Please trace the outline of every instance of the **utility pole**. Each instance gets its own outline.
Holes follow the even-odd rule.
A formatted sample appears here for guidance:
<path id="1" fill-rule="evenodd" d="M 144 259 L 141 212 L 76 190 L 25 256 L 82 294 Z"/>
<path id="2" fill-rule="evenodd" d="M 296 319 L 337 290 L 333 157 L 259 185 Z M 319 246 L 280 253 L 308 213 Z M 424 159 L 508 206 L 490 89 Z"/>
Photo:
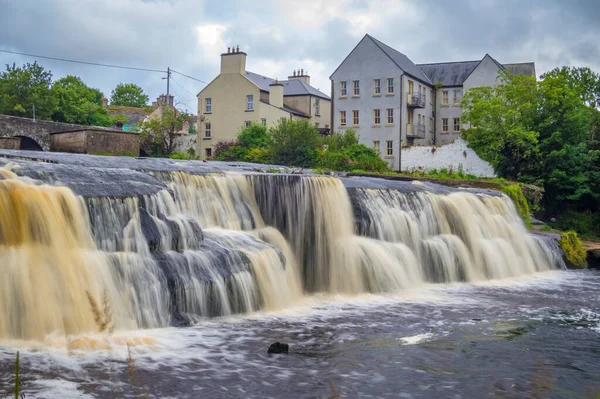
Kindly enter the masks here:
<path id="1" fill-rule="evenodd" d="M 161 78 L 167 80 L 166 101 L 166 105 L 168 108 L 169 104 L 170 85 L 170 81 L 171 71 L 169 66 L 167 69 L 167 75 L 166 79 L 165 77 Z"/>
<path id="2" fill-rule="evenodd" d="M 35 104 L 32 104 L 32 107 L 33 119 L 35 122 Z"/>

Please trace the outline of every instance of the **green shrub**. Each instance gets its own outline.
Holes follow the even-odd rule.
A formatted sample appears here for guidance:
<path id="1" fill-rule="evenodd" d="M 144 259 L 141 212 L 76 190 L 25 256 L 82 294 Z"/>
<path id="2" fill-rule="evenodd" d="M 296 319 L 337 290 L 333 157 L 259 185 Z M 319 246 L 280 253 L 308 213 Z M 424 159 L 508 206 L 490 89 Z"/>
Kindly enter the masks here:
<path id="1" fill-rule="evenodd" d="M 185 160 L 191 160 L 192 158 L 186 154 L 181 153 L 179 152 L 175 152 L 169 156 L 170 159 Z"/>
<path id="2" fill-rule="evenodd" d="M 505 193 L 513 202 L 519 214 L 525 223 L 528 227 L 531 223 L 530 208 L 526 198 L 523 192 L 520 184 L 512 184 L 510 185 L 505 185 L 501 186 L 501 191 Z"/>
<path id="3" fill-rule="evenodd" d="M 251 149 L 245 154 L 244 161 L 248 162 L 261 163 L 265 164 L 267 163 L 271 163 L 271 156 L 270 151 L 266 148 L 256 147 Z"/>
<path id="4" fill-rule="evenodd" d="M 249 149 L 258 147 L 259 148 L 266 148 L 269 143 L 269 135 L 266 127 L 255 123 L 252 123 L 250 126 L 242 128 L 241 132 L 237 135 L 237 141 L 240 146 L 245 147 Z"/>
<path id="5" fill-rule="evenodd" d="M 587 268 L 587 259 L 586 261 L 587 254 L 585 249 L 581 241 L 577 235 L 577 233 L 573 231 L 570 231 L 563 234 L 560 241 L 561 247 L 564 253 L 564 256 L 567 262 L 572 266 L 576 268 Z"/>
<path id="6" fill-rule="evenodd" d="M 579 236 L 594 238 L 600 237 L 600 212 L 581 212 L 571 210 L 561 214 L 556 217 L 556 222 L 551 223 L 552 227 L 564 231 L 569 230 L 573 230 L 577 232 Z"/>
<path id="7" fill-rule="evenodd" d="M 270 145 L 273 161 L 278 164 L 302 167 L 314 167 L 318 159 L 319 152 L 317 150 L 320 138 L 319 132 L 313 124 L 306 120 L 289 120 L 285 119 L 280 121 L 278 125 L 270 129 Z"/>

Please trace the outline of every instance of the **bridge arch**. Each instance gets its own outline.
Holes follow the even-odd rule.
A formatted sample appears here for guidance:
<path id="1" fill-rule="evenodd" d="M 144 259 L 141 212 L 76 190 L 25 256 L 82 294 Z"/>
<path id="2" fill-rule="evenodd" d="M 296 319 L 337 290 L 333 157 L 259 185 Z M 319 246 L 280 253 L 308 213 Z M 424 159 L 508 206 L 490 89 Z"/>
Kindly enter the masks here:
<path id="1" fill-rule="evenodd" d="M 30 137 L 26 136 L 14 135 L 16 136 L 12 136 L 20 139 L 20 149 L 22 150 L 37 151 L 44 151 L 44 150 L 41 144 L 39 143 L 34 139 Z"/>

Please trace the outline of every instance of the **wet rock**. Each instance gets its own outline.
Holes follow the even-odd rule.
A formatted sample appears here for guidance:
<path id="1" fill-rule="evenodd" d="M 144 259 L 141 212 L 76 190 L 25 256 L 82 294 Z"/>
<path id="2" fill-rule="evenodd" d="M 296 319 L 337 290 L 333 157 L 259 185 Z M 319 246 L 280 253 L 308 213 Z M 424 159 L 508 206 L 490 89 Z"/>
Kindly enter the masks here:
<path id="1" fill-rule="evenodd" d="M 587 251 L 587 255 L 588 267 L 592 269 L 600 269 L 600 249 L 590 249 Z"/>
<path id="2" fill-rule="evenodd" d="M 285 354 L 289 353 L 289 345 L 285 343 L 276 342 L 272 344 L 271 344 L 269 348 L 268 349 L 268 353 L 280 354 L 285 353 Z"/>

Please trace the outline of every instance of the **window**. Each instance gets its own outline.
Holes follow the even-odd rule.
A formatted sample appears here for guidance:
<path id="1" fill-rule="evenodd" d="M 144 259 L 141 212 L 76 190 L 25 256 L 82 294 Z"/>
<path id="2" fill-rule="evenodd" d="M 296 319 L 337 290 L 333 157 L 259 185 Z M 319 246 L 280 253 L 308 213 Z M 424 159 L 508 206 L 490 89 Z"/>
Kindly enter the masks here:
<path id="1" fill-rule="evenodd" d="M 433 105 L 433 90 L 430 90 L 430 105 L 434 106 Z"/>
<path id="2" fill-rule="evenodd" d="M 442 133 L 448 133 L 449 130 L 447 129 L 449 128 L 448 123 L 448 118 L 442 118 Z"/>
<path id="3" fill-rule="evenodd" d="M 460 118 L 453 118 L 453 131 L 456 132 L 460 132 Z"/>
<path id="4" fill-rule="evenodd" d="M 205 127 L 204 138 L 211 138 L 211 123 L 205 123 Z"/>
<path id="5" fill-rule="evenodd" d="M 430 132 L 433 132 L 434 128 L 433 130 L 433 118 L 430 118 L 429 121 L 429 128 Z"/>
<path id="6" fill-rule="evenodd" d="M 381 80 L 379 79 L 374 79 L 374 95 L 380 95 L 381 93 Z"/>
<path id="7" fill-rule="evenodd" d="M 353 96 L 359 96 L 360 94 L 359 81 L 353 81 Z"/>
<path id="8" fill-rule="evenodd" d="M 249 127 L 251 125 L 251 121 L 245 121 L 244 124 L 245 127 Z"/>
<path id="9" fill-rule="evenodd" d="M 340 111 L 340 126 L 346 126 L 346 111 Z"/>
<path id="10" fill-rule="evenodd" d="M 453 105 L 459 105 L 461 101 L 462 95 L 462 91 L 460 90 L 454 90 L 453 93 Z"/>
<path id="11" fill-rule="evenodd" d="M 210 98 L 206 98 L 205 101 L 205 113 L 211 113 L 212 111 L 212 99 Z"/>
<path id="12" fill-rule="evenodd" d="M 392 78 L 388 78 L 387 81 L 387 94 L 389 95 L 393 95 L 394 93 L 394 79 Z"/>
<path id="13" fill-rule="evenodd" d="M 442 93 L 442 100 L 441 105 L 444 106 L 448 106 L 449 104 L 449 94 L 447 90 L 443 90 Z"/>
<path id="14" fill-rule="evenodd" d="M 387 141 L 386 142 L 386 156 L 390 157 L 393 156 L 393 141 L 389 140 Z"/>
<path id="15" fill-rule="evenodd" d="M 317 128 L 319 128 L 319 123 L 317 122 L 315 122 L 315 128 L 319 129 Z"/>
<path id="16" fill-rule="evenodd" d="M 282 122 L 284 122 L 288 119 L 285 117 L 281 117 L 280 120 Z"/>
<path id="17" fill-rule="evenodd" d="M 358 126 L 359 124 L 359 111 L 357 110 L 353 110 L 353 124 L 354 126 Z"/>
<path id="18" fill-rule="evenodd" d="M 380 141 L 373 141 L 373 150 L 376 151 L 379 155 L 380 153 Z"/>
<path id="19" fill-rule="evenodd" d="M 347 95 L 347 82 L 345 81 L 341 81 L 340 84 L 340 97 L 346 97 Z"/>
<path id="20" fill-rule="evenodd" d="M 314 113 L 316 116 L 320 116 L 320 101 L 319 99 L 315 99 L 314 108 Z"/>
<path id="21" fill-rule="evenodd" d="M 262 118 L 261 120 L 261 124 L 262 126 L 266 126 L 267 124 L 267 120 L 266 118 Z"/>
<path id="22" fill-rule="evenodd" d="M 394 123 L 394 120 L 393 109 L 388 109 L 386 110 L 387 118 L 386 122 L 389 126 L 390 125 Z"/>
<path id="23" fill-rule="evenodd" d="M 247 95 L 247 110 L 252 111 L 250 110 L 254 110 L 253 103 L 253 95 Z"/>
<path id="24" fill-rule="evenodd" d="M 380 125 L 380 109 L 374 109 L 373 111 L 374 125 Z"/>
<path id="25" fill-rule="evenodd" d="M 212 156 L 212 148 L 206 148 L 205 151 L 205 157 L 207 158 L 211 158 Z"/>

